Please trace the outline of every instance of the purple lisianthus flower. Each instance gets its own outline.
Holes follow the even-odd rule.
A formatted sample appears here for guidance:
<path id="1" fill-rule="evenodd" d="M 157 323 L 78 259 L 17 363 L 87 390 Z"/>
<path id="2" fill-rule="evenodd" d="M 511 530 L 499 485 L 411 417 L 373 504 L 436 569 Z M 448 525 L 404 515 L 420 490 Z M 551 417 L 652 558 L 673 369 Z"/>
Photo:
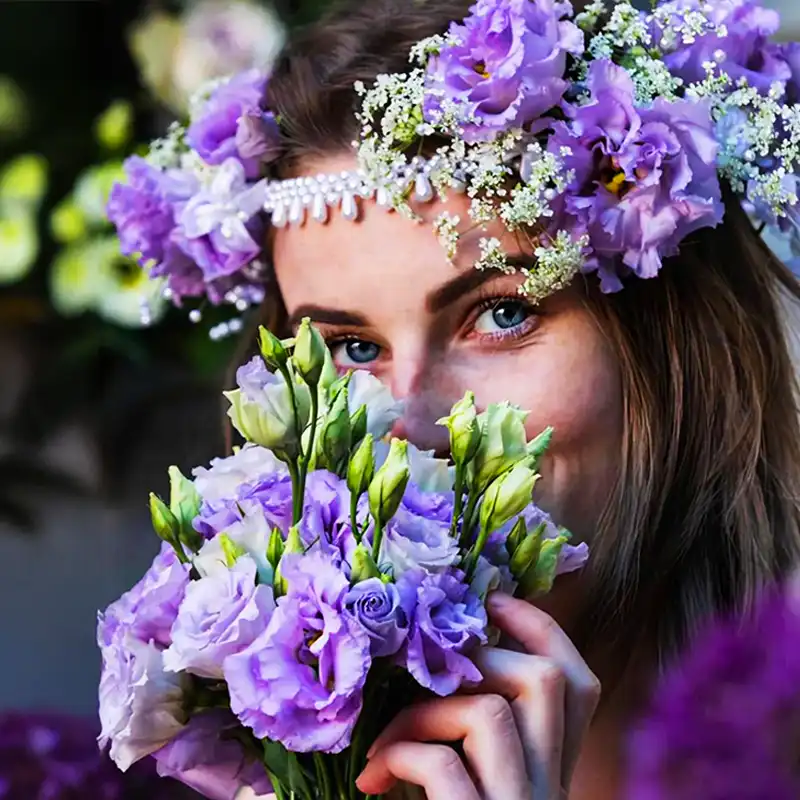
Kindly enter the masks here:
<path id="1" fill-rule="evenodd" d="M 359 624 L 369 635 L 371 642 L 371 653 L 373 657 L 391 656 L 398 651 L 404 642 L 408 633 L 413 608 L 404 606 L 403 597 L 395 584 L 383 582 L 380 578 L 372 578 L 354 585 L 344 597 L 343 606 L 347 614 Z"/>
<path id="2" fill-rule="evenodd" d="M 118 630 L 108 645 L 100 640 L 102 655 L 102 670 L 99 688 L 99 713 L 102 729 L 97 741 L 102 750 L 110 743 L 110 756 L 123 772 L 137 761 L 161 747 L 179 733 L 186 721 L 185 694 L 188 689 L 189 676 L 165 672 L 163 665 L 163 652 L 154 643 L 141 641 L 128 630 Z"/>
<path id="3" fill-rule="evenodd" d="M 222 678 L 224 658 L 244 649 L 265 630 L 275 606 L 272 587 L 257 583 L 257 565 L 251 557 L 244 555 L 226 571 L 219 570 L 190 584 L 172 629 L 172 643 L 164 654 L 164 668 L 172 672 L 185 671 L 205 678 Z"/>
<path id="4" fill-rule="evenodd" d="M 453 694 L 464 682 L 479 682 L 483 677 L 466 653 L 474 647 L 487 642 L 486 629 L 488 621 L 483 602 L 461 579 L 460 573 L 450 572 L 435 574 L 414 570 L 405 573 L 398 582 L 398 589 L 405 598 L 405 603 L 414 606 L 414 614 L 406 645 L 400 658 L 419 684 L 441 696 Z"/>
<path id="5" fill-rule="evenodd" d="M 138 258 L 142 264 L 160 263 L 166 260 L 171 248 L 171 235 L 175 227 L 175 216 L 176 204 L 186 201 L 191 193 L 191 188 L 177 170 L 162 171 L 138 156 L 130 156 L 124 163 L 127 182 L 115 184 L 111 190 L 106 210 L 108 218 L 116 227 L 122 252 L 126 255 Z"/>
<path id="6" fill-rule="evenodd" d="M 203 712 L 193 717 L 177 736 L 162 748 L 153 753 L 159 775 L 177 780 L 193 789 L 211 800 L 234 800 L 240 790 L 244 787 L 250 787 L 257 795 L 268 794 L 272 789 L 262 763 L 247 755 L 241 743 L 234 736 L 239 723 L 229 711 L 218 709 Z"/>
<path id="7" fill-rule="evenodd" d="M 343 611 L 343 600 L 349 589 L 347 577 L 323 552 L 309 554 L 284 557 L 281 568 L 288 585 L 288 593 L 280 599 L 266 631 L 246 650 L 225 660 L 224 671 L 231 698 L 231 708 L 243 725 L 251 728 L 257 737 L 278 741 L 294 752 L 321 751 L 336 754 L 348 746 L 362 706 L 362 691 L 371 662 L 369 634 Z"/>
<path id="8" fill-rule="evenodd" d="M 687 652 L 669 668 L 656 689 L 647 712 L 635 726 L 629 744 L 627 792 L 623 796 L 632 800 L 693 800 L 700 795 L 706 800 L 794 800 L 800 796 L 800 764 L 797 758 L 797 744 L 800 739 L 800 598 L 797 584 L 782 592 L 770 591 L 747 616 L 715 621 L 693 641 Z"/>
<path id="9" fill-rule="evenodd" d="M 203 108 L 202 115 L 193 121 L 187 131 L 187 140 L 191 146 L 208 165 L 221 165 L 231 158 L 239 160 L 248 179 L 259 177 L 259 159 L 261 154 L 253 154 L 252 136 L 246 133 L 239 134 L 240 120 L 245 116 L 251 116 L 262 113 L 261 104 L 266 84 L 266 76 L 257 69 L 241 72 L 214 90 Z M 237 145 L 237 138 L 245 147 L 247 153 L 242 153 Z M 271 130 L 265 125 L 262 132 L 264 139 Z M 265 153 L 268 144 L 264 141 Z"/>
<path id="10" fill-rule="evenodd" d="M 724 25 L 727 33 L 723 38 L 712 33 L 696 37 L 690 44 L 683 44 L 665 56 L 664 61 L 672 73 L 688 83 L 700 82 L 707 76 L 703 64 L 713 61 L 735 81 L 745 78 L 750 86 L 766 93 L 775 82 L 786 83 L 791 77 L 791 69 L 787 61 L 783 46 L 769 41 L 769 37 L 778 32 L 780 25 L 780 13 L 749 0 L 718 0 L 709 4 L 702 4 L 697 0 L 684 0 L 678 7 L 678 11 L 702 12 L 713 26 Z M 656 30 L 656 41 L 660 35 Z"/>
<path id="11" fill-rule="evenodd" d="M 241 158 L 248 161 L 257 160 L 264 164 L 274 160 L 279 154 L 278 140 L 280 134 L 275 116 L 270 112 L 265 112 L 258 110 L 248 112 L 242 115 L 238 121 L 235 139 L 237 150 Z"/>
<path id="12" fill-rule="evenodd" d="M 569 122 L 554 122 L 548 148 L 563 157 L 566 169 L 574 170 L 574 177 L 560 201 L 563 214 L 557 214 L 556 225 L 589 234 L 593 256 L 587 261 L 586 270 L 598 270 L 603 291 L 615 291 L 622 287 L 620 275 L 629 272 L 645 279 L 657 275 L 664 257 L 676 255 L 679 243 L 694 230 L 718 225 L 724 214 L 716 162 L 718 148 L 708 106 L 705 102 L 656 100 L 650 108 L 636 108 L 634 84 L 626 71 L 607 60 L 592 62 L 587 81 L 592 101 L 571 110 Z"/>
<path id="13" fill-rule="evenodd" d="M 263 232 L 263 219 L 259 216 L 264 200 L 264 182 L 248 184 L 242 164 L 230 157 L 220 165 L 210 184 L 196 192 L 184 205 L 178 217 L 178 242 L 182 250 L 192 258 L 202 272 L 205 280 L 210 281 L 236 273 L 256 258 L 261 251 L 260 239 Z"/>
<path id="14" fill-rule="evenodd" d="M 180 563 L 171 545 L 162 542 L 160 550 L 148 570 L 136 585 L 108 607 L 98 618 L 98 643 L 101 648 L 108 647 L 121 635 L 127 633 L 144 643 L 152 642 L 160 648 L 169 646 L 171 639 L 171 629 L 190 581 L 188 565 Z"/>
<path id="15" fill-rule="evenodd" d="M 560 102 L 569 84 L 564 80 L 568 53 L 577 54 L 583 52 L 583 35 L 574 23 L 564 19 L 571 11 L 570 3 L 545 0 L 478 0 L 463 23 L 452 23 L 449 32 L 450 41 L 430 62 L 423 109 L 426 120 L 436 123 L 439 119 L 445 103 L 456 103 L 469 118 L 463 129 L 465 138 L 474 141 L 489 140 L 500 131 L 530 123 Z"/>

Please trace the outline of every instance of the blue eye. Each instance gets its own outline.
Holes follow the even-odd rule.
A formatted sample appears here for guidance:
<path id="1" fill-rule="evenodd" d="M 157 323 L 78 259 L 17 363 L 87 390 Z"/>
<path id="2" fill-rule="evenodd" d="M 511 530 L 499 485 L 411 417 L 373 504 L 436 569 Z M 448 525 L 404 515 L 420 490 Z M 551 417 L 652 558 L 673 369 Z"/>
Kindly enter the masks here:
<path id="1" fill-rule="evenodd" d="M 380 346 L 365 340 L 353 339 L 331 343 L 332 354 L 337 365 L 344 368 L 351 368 L 355 366 L 368 364 L 378 359 L 381 350 Z"/>
<path id="2" fill-rule="evenodd" d="M 475 330 L 480 333 L 495 333 L 512 330 L 522 325 L 533 315 L 533 311 L 529 305 L 522 301 L 511 299 L 505 299 L 493 303 L 478 317 L 475 323 Z"/>

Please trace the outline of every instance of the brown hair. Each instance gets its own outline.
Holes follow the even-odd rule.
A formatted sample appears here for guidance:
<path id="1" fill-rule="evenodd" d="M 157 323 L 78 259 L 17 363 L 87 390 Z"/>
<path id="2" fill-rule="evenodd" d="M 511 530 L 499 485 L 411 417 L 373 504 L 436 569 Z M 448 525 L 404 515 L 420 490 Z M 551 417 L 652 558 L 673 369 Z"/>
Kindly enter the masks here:
<path id="1" fill-rule="evenodd" d="M 634 280 L 618 295 L 602 295 L 590 287 L 587 301 L 621 362 L 624 426 L 619 479 L 600 521 L 588 572 L 589 593 L 581 643 L 588 648 L 600 641 L 630 643 L 643 634 L 654 638 L 660 653 L 674 652 L 707 614 L 747 605 L 761 585 L 783 575 L 800 560 L 800 424 L 796 403 L 794 370 L 784 330 L 780 293 L 793 302 L 800 299 L 800 287 L 791 274 L 769 253 L 734 200 L 728 200 L 725 224 L 694 235 L 654 280 Z M 378 74 L 408 70 L 408 50 L 417 40 L 445 30 L 450 20 L 465 16 L 468 0 L 354 0 L 292 39 L 275 66 L 266 102 L 278 115 L 284 139 L 283 169 L 290 170 L 301 160 L 347 149 L 356 135 L 354 82 L 371 83 Z M 283 324 L 279 296 L 267 315 L 275 326 Z"/>

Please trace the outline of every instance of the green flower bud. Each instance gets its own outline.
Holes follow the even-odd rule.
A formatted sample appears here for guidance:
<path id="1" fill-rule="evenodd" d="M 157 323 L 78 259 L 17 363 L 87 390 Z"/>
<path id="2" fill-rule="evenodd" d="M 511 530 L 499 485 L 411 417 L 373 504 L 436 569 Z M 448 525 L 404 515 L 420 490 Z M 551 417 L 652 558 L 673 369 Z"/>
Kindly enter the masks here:
<path id="1" fill-rule="evenodd" d="M 368 494 L 370 511 L 377 522 L 382 525 L 389 521 L 395 514 L 400 504 L 410 477 L 410 469 L 408 457 L 408 444 L 405 440 L 392 439 L 390 446 L 390 450 L 386 460 L 378 471 L 368 487 Z"/>
<path id="2" fill-rule="evenodd" d="M 372 578 L 380 578 L 381 574 L 369 550 L 360 543 L 352 556 L 351 575 L 350 579 L 353 584 Z"/>
<path id="3" fill-rule="evenodd" d="M 171 466 L 168 471 L 170 482 L 170 509 L 175 516 L 179 524 L 179 540 L 193 552 L 198 552 L 203 542 L 201 535 L 193 529 L 193 521 L 199 514 L 201 499 L 193 482 L 186 478 L 176 466 Z"/>
<path id="4" fill-rule="evenodd" d="M 286 555 L 291 554 L 301 554 L 305 552 L 305 547 L 303 543 L 297 525 L 290 527 L 285 543 L 283 545 L 283 552 L 281 559 Z M 280 561 L 275 570 L 273 582 L 273 586 L 276 596 L 280 596 L 286 594 L 288 586 L 286 579 L 283 576 Z"/>
<path id="5" fill-rule="evenodd" d="M 174 546 L 179 540 L 179 522 L 168 506 L 155 493 L 150 493 L 149 499 L 151 519 L 153 527 L 158 536 L 164 541 Z"/>
<path id="6" fill-rule="evenodd" d="M 367 433 L 368 414 L 366 405 L 362 404 L 350 417 L 351 437 L 353 447 L 359 444 Z"/>
<path id="7" fill-rule="evenodd" d="M 314 387 L 319 383 L 325 364 L 325 354 L 328 349 L 324 339 L 317 329 L 312 325 L 309 318 L 304 318 L 297 333 L 293 357 L 293 361 L 298 373 L 308 385 Z"/>
<path id="8" fill-rule="evenodd" d="M 450 435 L 450 445 L 451 455 L 455 464 L 461 466 L 468 464 L 476 454 L 481 442 L 481 430 L 475 405 L 474 393 L 468 391 L 463 398 L 454 405 L 449 416 L 438 420 L 437 424 L 448 427 Z"/>
<path id="9" fill-rule="evenodd" d="M 284 552 L 284 544 L 281 532 L 277 527 L 272 530 L 268 544 L 267 553 L 267 558 L 274 571 L 276 569 Z"/>
<path id="10" fill-rule="evenodd" d="M 286 364 L 289 358 L 289 354 L 283 343 L 273 333 L 263 326 L 259 326 L 259 339 L 260 351 L 268 368 L 273 371 L 280 371 Z"/>
<path id="11" fill-rule="evenodd" d="M 546 528 L 546 524 L 542 523 L 536 529 L 523 539 L 511 558 L 509 566 L 512 574 L 516 580 L 521 579 L 531 567 L 535 566 L 539 558 L 542 546 L 542 540 L 543 534 Z"/>
<path id="12" fill-rule="evenodd" d="M 520 516 L 517 520 L 507 538 L 505 543 L 506 551 L 510 559 L 514 554 L 521 543 L 525 538 L 527 534 L 527 526 L 524 518 Z"/>
<path id="13" fill-rule="evenodd" d="M 478 416 L 481 432 L 481 440 L 470 466 L 468 478 L 471 491 L 477 494 L 484 492 L 490 483 L 528 455 L 527 448 L 527 440 L 524 425 L 527 413 L 505 402 L 490 405 L 487 410 Z"/>
<path id="14" fill-rule="evenodd" d="M 223 533 L 219 535 L 219 539 L 227 567 L 232 568 L 240 557 L 246 554 L 246 550 L 236 543 L 226 534 Z"/>
<path id="15" fill-rule="evenodd" d="M 530 504 L 533 488 L 539 476 L 522 460 L 504 474 L 492 482 L 486 490 L 480 512 L 480 522 L 481 530 L 495 531 L 521 512 L 526 506 Z"/>
<path id="16" fill-rule="evenodd" d="M 351 426 L 348 405 L 348 390 L 345 384 L 335 397 L 323 423 L 320 433 L 319 446 L 324 461 L 332 472 L 339 474 L 345 466 L 351 449 Z"/>
<path id="17" fill-rule="evenodd" d="M 329 348 L 326 347 L 323 367 L 318 386 L 321 399 L 327 398 L 327 392 L 339 376 L 338 370 L 336 366 Z"/>
<path id="18" fill-rule="evenodd" d="M 519 580 L 519 592 L 522 597 L 529 598 L 545 594 L 551 590 L 556 574 L 560 554 L 563 546 L 570 538 L 568 533 L 564 532 L 556 537 L 542 540 L 540 555 L 537 560 Z"/>
<path id="19" fill-rule="evenodd" d="M 366 491 L 374 477 L 375 473 L 374 439 L 371 434 L 366 434 L 351 457 L 348 466 L 346 478 L 348 487 L 352 495 L 358 497 Z"/>

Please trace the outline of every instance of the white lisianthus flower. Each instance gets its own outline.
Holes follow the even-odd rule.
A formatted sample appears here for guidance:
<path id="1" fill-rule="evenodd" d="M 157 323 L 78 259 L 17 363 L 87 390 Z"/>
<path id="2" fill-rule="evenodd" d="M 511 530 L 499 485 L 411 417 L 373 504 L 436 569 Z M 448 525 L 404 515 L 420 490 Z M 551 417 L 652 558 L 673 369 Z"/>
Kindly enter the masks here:
<path id="1" fill-rule="evenodd" d="M 285 465 L 277 459 L 271 451 L 258 445 L 247 443 L 230 457 L 213 459 L 208 468 L 198 467 L 193 470 L 195 486 L 203 499 L 209 503 L 215 503 L 235 497 L 241 485 L 267 474 L 287 472 Z"/>
<path id="2" fill-rule="evenodd" d="M 103 648 L 103 667 L 99 691 L 99 712 L 102 729 L 97 741 L 102 749 L 110 742 L 110 757 L 123 772 L 131 765 L 161 748 L 181 731 L 187 720 L 184 704 L 189 678 L 185 675 L 165 672 L 163 664 L 163 653 L 151 642 L 146 643 L 125 632 Z"/>
<path id="3" fill-rule="evenodd" d="M 367 408 L 367 432 L 372 434 L 376 440 L 382 439 L 391 429 L 394 423 L 399 419 L 403 412 L 403 403 L 394 399 L 388 387 L 371 373 L 362 370 L 354 372 L 351 378 L 348 391 L 348 403 L 350 414 L 354 413 L 364 404 Z"/>
<path id="4" fill-rule="evenodd" d="M 239 389 L 224 393 L 231 404 L 228 413 L 234 426 L 248 441 L 276 451 L 282 451 L 291 456 L 295 455 L 300 445 L 298 438 L 298 428 L 302 431 L 308 422 L 310 410 L 310 393 L 306 386 L 300 384 L 294 385 L 296 407 L 293 408 L 291 392 L 283 376 L 269 372 L 260 357 L 254 357 L 251 361 L 239 368 L 236 378 Z"/>

